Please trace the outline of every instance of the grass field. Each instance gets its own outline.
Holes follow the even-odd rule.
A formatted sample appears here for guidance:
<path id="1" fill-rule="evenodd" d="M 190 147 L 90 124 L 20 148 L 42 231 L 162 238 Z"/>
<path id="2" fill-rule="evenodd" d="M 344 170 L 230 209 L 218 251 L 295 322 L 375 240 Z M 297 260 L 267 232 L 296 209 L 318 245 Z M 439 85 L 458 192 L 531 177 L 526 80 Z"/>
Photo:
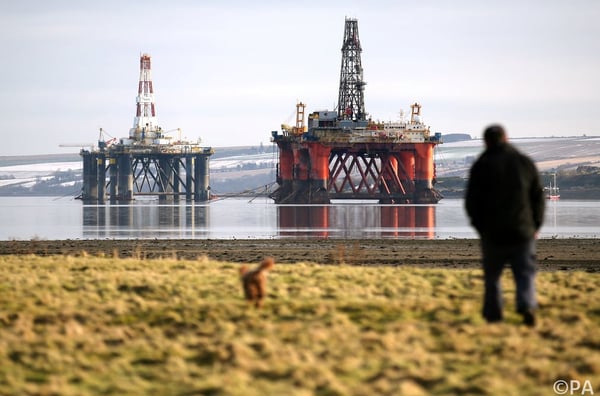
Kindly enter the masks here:
<path id="1" fill-rule="evenodd" d="M 541 272 L 538 277 L 538 291 L 541 308 L 535 329 L 524 327 L 514 312 L 514 288 L 508 270 L 505 275 L 506 323 L 489 325 L 480 319 L 481 275 L 479 270 L 420 269 L 385 266 L 328 266 L 312 264 L 277 265 L 269 277 L 269 296 L 262 310 L 251 308 L 242 299 L 237 264 L 207 260 L 143 260 L 84 256 L 76 257 L 0 256 L 0 394 L 231 395 L 387 395 L 456 394 L 553 395 L 553 383 L 558 379 L 588 381 L 600 393 L 600 273 L 570 272 Z"/>

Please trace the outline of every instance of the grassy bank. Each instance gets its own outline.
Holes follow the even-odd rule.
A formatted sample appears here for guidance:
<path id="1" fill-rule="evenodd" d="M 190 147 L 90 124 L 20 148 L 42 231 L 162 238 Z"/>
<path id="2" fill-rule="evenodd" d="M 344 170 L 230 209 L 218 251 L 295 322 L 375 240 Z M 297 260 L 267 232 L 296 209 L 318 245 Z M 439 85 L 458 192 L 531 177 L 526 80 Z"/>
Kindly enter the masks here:
<path id="1" fill-rule="evenodd" d="M 206 260 L 149 260 L 78 257 L 1 256 L 0 261 L 0 394 L 103 394 L 344 395 L 387 394 L 553 394 L 552 385 L 557 379 L 591 381 L 596 392 L 600 391 L 600 274 L 579 272 L 540 272 L 538 282 L 541 310 L 537 328 L 530 329 L 520 325 L 520 318 L 513 312 L 514 287 L 507 271 L 504 282 L 508 318 L 504 324 L 486 325 L 479 316 L 482 281 L 478 270 L 419 269 L 396 267 L 323 266 L 311 264 L 277 265 L 269 277 L 269 295 L 263 310 L 250 309 L 242 299 L 236 264 Z"/>

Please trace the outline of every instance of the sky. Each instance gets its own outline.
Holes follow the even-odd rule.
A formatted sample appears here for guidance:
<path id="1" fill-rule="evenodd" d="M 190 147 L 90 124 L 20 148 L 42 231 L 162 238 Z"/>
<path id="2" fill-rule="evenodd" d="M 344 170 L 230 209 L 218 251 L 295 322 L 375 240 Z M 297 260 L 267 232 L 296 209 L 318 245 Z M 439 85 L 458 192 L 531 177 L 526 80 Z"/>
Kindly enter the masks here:
<path id="1" fill-rule="evenodd" d="M 158 123 L 166 131 L 181 128 L 183 137 L 214 147 L 269 144 L 272 130 L 279 130 L 282 123 L 294 123 L 296 101 L 307 103 L 306 112 L 335 108 L 337 100 L 345 17 L 358 18 L 364 74 L 366 110 L 374 120 L 397 121 L 401 108 L 408 114 L 411 103 L 420 102 L 424 121 L 434 133 L 466 133 L 477 138 L 489 123 L 502 123 L 512 137 L 600 135 L 600 0 L 511 0 L 495 1 L 463 0 L 277 1 L 273 0 L 233 1 L 170 0 L 120 1 L 0 0 L 0 117 L 3 127 L 0 156 L 79 152 L 79 145 L 96 144 L 100 127 L 112 137 L 127 137 L 135 115 L 140 53 L 150 53 Z"/>

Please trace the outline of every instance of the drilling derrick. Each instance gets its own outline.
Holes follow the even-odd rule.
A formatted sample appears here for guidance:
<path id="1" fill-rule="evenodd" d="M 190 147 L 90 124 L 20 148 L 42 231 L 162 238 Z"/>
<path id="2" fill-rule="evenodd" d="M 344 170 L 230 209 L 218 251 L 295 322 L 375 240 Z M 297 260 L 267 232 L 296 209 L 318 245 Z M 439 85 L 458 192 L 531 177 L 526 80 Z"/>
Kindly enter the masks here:
<path id="1" fill-rule="evenodd" d="M 104 140 L 102 130 L 97 149 L 82 150 L 84 183 L 81 198 L 85 203 L 104 203 L 107 197 L 113 202 L 127 202 L 133 200 L 135 196 L 156 196 L 160 201 L 177 200 L 184 195 L 187 201 L 203 202 L 210 200 L 209 171 L 209 159 L 214 151 L 209 147 L 201 147 L 199 142 L 183 141 L 180 135 L 174 143 L 169 133 L 181 130 L 177 129 L 165 131 L 158 125 L 151 71 L 151 56 L 143 53 L 140 57 L 140 71 L 134 121 L 127 138 Z"/>
<path id="2" fill-rule="evenodd" d="M 346 18 L 343 43 L 342 48 L 342 59 L 340 77 L 338 104 L 338 120 L 352 120 L 354 121 L 365 120 L 366 116 L 364 102 L 364 91 L 363 70 L 361 62 L 361 55 L 362 49 L 360 43 L 358 31 L 358 21 L 355 19 L 350 19 Z"/>
<path id="3" fill-rule="evenodd" d="M 332 199 L 375 199 L 382 203 L 402 204 L 421 203 L 436 203 L 443 197 L 434 189 L 435 177 L 435 166 L 433 152 L 436 145 L 442 143 L 440 133 L 431 134 L 429 127 L 424 124 L 421 117 L 421 105 L 417 103 L 411 104 L 411 119 L 386 122 L 374 122 L 367 118 L 364 103 L 364 81 L 357 19 L 346 19 L 342 47 L 342 57 L 337 111 L 320 110 L 309 114 L 307 126 L 302 128 L 282 127 L 283 133 L 271 132 L 272 139 L 279 147 L 279 161 L 277 171 L 277 181 L 280 187 L 270 196 L 278 203 L 299 204 L 303 203 L 326 204 Z M 305 105 L 300 102 L 303 120 Z M 300 117 L 300 107 L 297 107 L 297 121 Z"/>
<path id="4" fill-rule="evenodd" d="M 150 142 L 155 136 L 159 129 L 156 115 L 151 70 L 151 57 L 147 54 L 142 54 L 140 58 L 140 72 L 138 88 L 138 94 L 136 98 L 136 115 L 134 119 L 133 127 L 130 130 L 129 137 L 137 141 L 148 139 Z"/>

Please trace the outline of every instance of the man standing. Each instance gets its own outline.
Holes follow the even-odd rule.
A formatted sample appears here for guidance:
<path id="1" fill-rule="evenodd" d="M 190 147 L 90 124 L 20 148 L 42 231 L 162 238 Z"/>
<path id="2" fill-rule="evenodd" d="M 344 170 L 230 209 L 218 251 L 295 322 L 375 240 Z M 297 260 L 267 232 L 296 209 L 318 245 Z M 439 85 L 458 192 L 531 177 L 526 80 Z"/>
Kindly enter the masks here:
<path id="1" fill-rule="evenodd" d="M 543 221 L 545 201 L 539 175 L 533 161 L 508 143 L 506 133 L 501 125 L 491 125 L 484 132 L 485 150 L 472 167 L 470 173 L 465 202 L 466 210 L 472 224 L 480 235 L 483 263 L 485 289 L 483 311 L 483 316 L 489 323 L 503 321 L 502 294 L 500 279 L 505 263 L 510 263 L 516 285 L 516 309 L 523 317 L 524 323 L 529 326 L 535 326 L 535 310 L 537 306 L 535 286 L 536 261 L 535 254 L 535 239 Z"/>

